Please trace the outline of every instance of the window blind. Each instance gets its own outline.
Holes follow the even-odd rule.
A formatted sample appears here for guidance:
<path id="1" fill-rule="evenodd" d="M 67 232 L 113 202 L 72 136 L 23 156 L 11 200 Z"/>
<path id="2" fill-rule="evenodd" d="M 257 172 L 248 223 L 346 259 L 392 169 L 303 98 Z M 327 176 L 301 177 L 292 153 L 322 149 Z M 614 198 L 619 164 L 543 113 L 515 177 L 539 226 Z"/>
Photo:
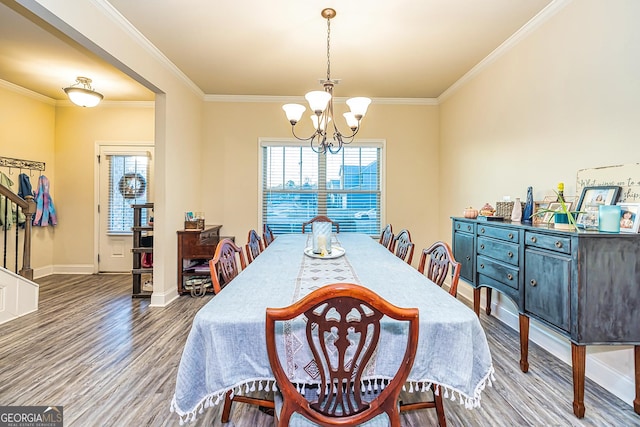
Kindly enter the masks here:
<path id="1" fill-rule="evenodd" d="M 108 230 L 108 234 L 130 234 L 133 223 L 133 213 L 132 204 L 142 204 L 147 202 L 148 188 L 148 175 L 149 157 L 144 155 L 108 155 L 109 173 L 109 183 Z M 142 210 L 142 225 L 148 222 L 146 210 Z"/>
<path id="2" fill-rule="evenodd" d="M 268 224 L 275 234 L 301 232 L 302 223 L 318 215 L 325 215 L 340 223 L 340 232 L 359 232 L 371 235 L 379 235 L 380 230 L 381 194 L 381 144 L 371 145 L 346 146 L 337 154 L 318 154 L 313 152 L 309 146 L 269 143 L 262 146 L 262 223 Z"/>

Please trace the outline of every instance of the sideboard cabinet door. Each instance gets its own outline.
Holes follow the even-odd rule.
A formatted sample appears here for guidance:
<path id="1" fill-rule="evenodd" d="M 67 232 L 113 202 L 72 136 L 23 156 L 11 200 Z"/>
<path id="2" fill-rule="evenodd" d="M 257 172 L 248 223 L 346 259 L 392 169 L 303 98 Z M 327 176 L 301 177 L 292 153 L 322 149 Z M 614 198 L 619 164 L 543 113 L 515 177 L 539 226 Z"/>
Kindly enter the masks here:
<path id="1" fill-rule="evenodd" d="M 524 302 L 525 312 L 533 317 L 541 319 L 566 332 L 570 332 L 570 316 L 571 312 L 570 301 L 571 267 L 571 258 L 557 253 L 528 248 L 525 253 L 525 259 Z"/>
<path id="2" fill-rule="evenodd" d="M 453 229 L 453 250 L 455 260 L 461 263 L 461 270 L 460 277 L 470 283 L 474 282 L 475 245 L 475 224 L 461 221 L 455 221 Z"/>

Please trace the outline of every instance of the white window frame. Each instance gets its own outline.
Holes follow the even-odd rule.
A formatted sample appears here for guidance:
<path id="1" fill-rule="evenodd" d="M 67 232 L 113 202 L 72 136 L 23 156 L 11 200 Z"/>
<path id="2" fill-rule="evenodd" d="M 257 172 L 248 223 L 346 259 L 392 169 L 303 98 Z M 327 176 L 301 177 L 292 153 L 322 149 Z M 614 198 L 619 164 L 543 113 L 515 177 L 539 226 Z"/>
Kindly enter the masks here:
<path id="1" fill-rule="evenodd" d="M 261 230 L 264 224 L 263 217 L 263 200 L 264 194 L 263 190 L 264 162 L 264 147 L 274 146 L 281 147 L 308 147 L 310 143 L 289 138 L 258 138 L 258 150 L 259 154 L 258 159 L 259 167 L 258 180 L 257 184 L 258 188 L 258 197 L 257 222 Z M 379 167 L 380 191 L 380 221 L 381 227 L 385 224 L 386 212 L 386 152 L 385 148 L 386 144 L 386 140 L 382 139 L 359 139 L 345 146 L 350 147 L 371 147 L 380 149 L 380 163 Z M 326 154 L 327 157 L 333 154 Z M 378 236 L 380 230 L 377 230 Z"/>

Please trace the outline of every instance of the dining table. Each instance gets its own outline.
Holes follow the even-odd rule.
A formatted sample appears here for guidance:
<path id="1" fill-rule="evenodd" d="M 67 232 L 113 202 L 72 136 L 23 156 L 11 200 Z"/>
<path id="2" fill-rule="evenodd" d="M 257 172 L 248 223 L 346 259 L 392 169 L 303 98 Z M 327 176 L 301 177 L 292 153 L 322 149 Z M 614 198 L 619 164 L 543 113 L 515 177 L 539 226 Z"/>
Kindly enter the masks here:
<path id="1" fill-rule="evenodd" d="M 370 236 L 358 233 L 335 233 L 332 238 L 332 254 L 315 254 L 310 251 L 312 234 L 279 234 L 270 245 L 204 306 L 195 315 L 179 364 L 175 392 L 169 408 L 180 417 L 181 422 L 193 421 L 204 409 L 223 402 L 227 392 L 232 389 L 235 394 L 249 394 L 256 391 L 274 391 L 275 382 L 266 351 L 265 315 L 267 307 L 286 307 L 320 287 L 334 283 L 355 283 L 369 288 L 388 301 L 400 307 L 417 307 L 419 311 L 419 339 L 417 352 L 406 386 L 408 392 L 428 390 L 432 384 L 439 385 L 444 398 L 455 400 L 471 409 L 480 406 L 481 393 L 494 379 L 494 370 L 486 336 L 477 316 L 472 310 L 380 244 Z M 317 381 L 310 352 L 302 351 L 300 343 L 304 340 L 304 326 L 293 322 L 278 331 L 278 346 L 284 351 L 280 357 L 290 379 L 298 384 L 312 384 Z M 391 379 L 402 357 L 407 338 L 402 336 L 403 330 L 383 324 L 380 340 L 397 344 L 397 351 L 389 351 L 376 355 L 375 362 L 364 375 L 371 379 Z"/>

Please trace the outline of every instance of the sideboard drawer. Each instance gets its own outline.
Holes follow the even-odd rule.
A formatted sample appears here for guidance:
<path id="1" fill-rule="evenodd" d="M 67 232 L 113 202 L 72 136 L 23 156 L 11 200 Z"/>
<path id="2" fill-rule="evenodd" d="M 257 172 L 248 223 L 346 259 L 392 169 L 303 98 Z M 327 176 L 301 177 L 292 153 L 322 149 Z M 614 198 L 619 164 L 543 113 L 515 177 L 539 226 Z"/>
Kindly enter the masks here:
<path id="1" fill-rule="evenodd" d="M 550 250 L 567 254 L 571 254 L 571 239 L 568 237 L 564 237 L 527 231 L 525 234 L 525 245 Z"/>
<path id="2" fill-rule="evenodd" d="M 519 269 L 479 255 L 477 259 L 477 273 L 490 277 L 514 289 L 518 289 L 519 285 Z"/>
<path id="3" fill-rule="evenodd" d="M 490 237 L 515 243 L 518 243 L 519 239 L 519 234 L 516 230 L 512 229 L 496 227 L 489 226 L 483 225 L 478 225 L 478 235 L 483 236 Z"/>
<path id="4" fill-rule="evenodd" d="M 454 231 L 457 231 L 470 233 L 474 233 L 475 229 L 475 224 L 467 222 L 459 221 L 454 221 Z"/>
<path id="5" fill-rule="evenodd" d="M 505 262 L 517 266 L 519 265 L 519 246 L 514 243 L 505 242 L 500 240 L 492 239 L 484 237 L 478 237 L 477 248 L 478 254 Z"/>

